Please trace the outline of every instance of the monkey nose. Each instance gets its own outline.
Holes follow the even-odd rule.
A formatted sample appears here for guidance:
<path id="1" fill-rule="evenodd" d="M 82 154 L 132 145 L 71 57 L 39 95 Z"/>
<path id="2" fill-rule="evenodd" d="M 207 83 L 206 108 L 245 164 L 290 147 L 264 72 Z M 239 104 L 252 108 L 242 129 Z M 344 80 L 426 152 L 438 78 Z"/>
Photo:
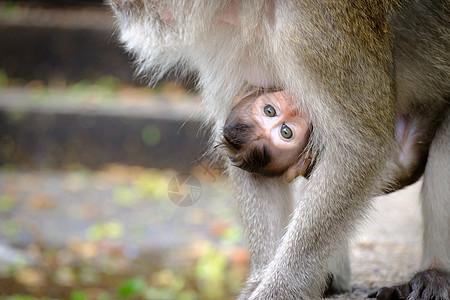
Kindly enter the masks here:
<path id="1" fill-rule="evenodd" d="M 239 140 L 240 130 L 239 126 L 233 125 L 234 124 L 230 125 L 226 125 L 223 130 L 223 136 L 226 143 L 230 150 L 240 150 L 242 146 L 242 143 L 240 138 Z"/>
<path id="2" fill-rule="evenodd" d="M 241 149 L 241 145 L 229 136 L 224 134 L 224 138 L 227 145 L 231 150 L 239 150 Z"/>

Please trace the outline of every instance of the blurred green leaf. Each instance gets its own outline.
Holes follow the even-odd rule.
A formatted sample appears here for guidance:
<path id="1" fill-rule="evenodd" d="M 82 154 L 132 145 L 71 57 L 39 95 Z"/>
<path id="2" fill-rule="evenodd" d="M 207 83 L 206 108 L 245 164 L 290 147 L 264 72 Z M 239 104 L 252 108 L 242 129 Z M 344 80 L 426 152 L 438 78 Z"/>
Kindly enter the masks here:
<path id="1" fill-rule="evenodd" d="M 127 298 L 135 296 L 139 294 L 142 294 L 146 286 L 146 283 L 144 279 L 140 277 L 136 277 L 138 278 L 134 278 L 124 281 L 119 288 L 118 293 L 119 297 L 123 298 Z"/>
<path id="2" fill-rule="evenodd" d="M 117 239 L 123 236 L 124 232 L 124 228 L 123 224 L 117 221 L 111 221 L 109 222 L 101 223 L 90 227 L 88 230 L 87 235 L 88 238 L 93 241 L 96 241 L 104 239 Z"/>
<path id="3" fill-rule="evenodd" d="M 102 88 L 112 92 L 113 91 L 117 90 L 119 88 L 121 81 L 117 78 L 113 76 L 103 76 L 97 80 L 94 84 L 98 86 L 102 87 Z"/>
<path id="4" fill-rule="evenodd" d="M 158 145 L 161 139 L 161 133 L 160 129 L 156 126 L 152 125 L 149 125 L 144 128 L 141 135 L 143 141 L 146 145 L 150 146 L 154 146 Z"/>
<path id="5" fill-rule="evenodd" d="M 113 197 L 115 201 L 116 202 L 121 205 L 126 206 L 131 206 L 137 203 L 138 197 L 135 196 L 136 193 L 131 189 L 127 187 L 116 187 L 113 193 Z"/>
<path id="6" fill-rule="evenodd" d="M 0 70 L 0 88 L 6 87 L 8 82 L 8 77 L 5 71 L 1 69 Z"/>
<path id="7" fill-rule="evenodd" d="M 6 20 L 11 19 L 21 10 L 20 5 L 17 4 L 16 1 L 3 1 L 5 2 L 0 2 L 0 18 Z"/>
<path id="8" fill-rule="evenodd" d="M 6 121 L 10 124 L 17 124 L 21 122 L 27 115 L 25 112 L 13 111 L 9 112 L 7 112 L 6 117 Z"/>
<path id="9" fill-rule="evenodd" d="M 231 226 L 233 227 L 228 227 L 225 231 L 222 237 L 224 242 L 227 244 L 232 244 L 234 245 L 239 243 L 242 239 L 242 230 L 240 227 L 236 226 Z"/>
<path id="10" fill-rule="evenodd" d="M 216 249 L 211 245 L 206 245 L 205 254 L 198 259 L 195 273 L 197 282 L 202 296 L 207 299 L 219 299 L 224 297 L 225 293 L 225 285 L 227 261 L 227 257 Z"/>
<path id="11" fill-rule="evenodd" d="M 141 197 L 146 199 L 150 198 L 163 199 L 167 199 L 167 190 L 168 180 L 161 174 L 154 172 L 149 171 L 142 174 L 136 181 L 136 187 L 137 191 Z"/>
<path id="12" fill-rule="evenodd" d="M 6 194 L 2 195 L 0 195 L 0 212 L 8 212 L 15 206 L 16 200 L 13 196 Z"/>
<path id="13" fill-rule="evenodd" d="M 69 299 L 72 300 L 89 300 L 89 299 L 85 293 L 84 291 L 76 290 L 75 290 L 71 292 L 70 297 Z"/>

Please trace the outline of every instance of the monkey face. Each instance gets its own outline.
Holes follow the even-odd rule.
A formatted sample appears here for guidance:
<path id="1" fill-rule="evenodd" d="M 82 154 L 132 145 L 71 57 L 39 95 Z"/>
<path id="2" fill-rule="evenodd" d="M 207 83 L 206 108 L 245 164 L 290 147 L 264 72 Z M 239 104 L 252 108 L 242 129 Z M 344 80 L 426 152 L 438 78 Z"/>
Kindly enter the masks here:
<path id="1" fill-rule="evenodd" d="M 298 168 L 300 163 L 304 173 L 304 161 L 302 154 L 309 137 L 309 120 L 298 113 L 290 97 L 284 92 L 272 92 L 258 95 L 252 94 L 239 100 L 237 104 L 232 110 L 226 121 L 223 134 L 224 138 L 224 144 L 227 148 L 230 159 L 235 165 L 247 171 L 266 176 L 278 176 L 284 174 L 291 168 Z M 299 175 L 296 169 L 295 177 Z"/>

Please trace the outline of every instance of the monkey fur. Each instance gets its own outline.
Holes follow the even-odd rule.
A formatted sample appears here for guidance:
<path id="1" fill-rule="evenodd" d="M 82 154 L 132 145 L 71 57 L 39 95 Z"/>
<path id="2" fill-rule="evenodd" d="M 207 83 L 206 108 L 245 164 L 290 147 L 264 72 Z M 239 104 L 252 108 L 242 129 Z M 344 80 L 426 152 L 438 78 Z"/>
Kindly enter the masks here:
<path id="1" fill-rule="evenodd" d="M 404 285 L 380 290 L 372 296 L 378 299 L 450 299 L 450 183 L 450 115 L 449 111 L 450 87 L 450 4 L 448 0 L 341 0 L 327 1 L 291 0 L 108 0 L 116 15 L 121 41 L 134 56 L 139 72 L 155 81 L 168 72 L 174 71 L 181 77 L 185 71 L 196 71 L 203 100 L 202 108 L 206 123 L 212 125 L 214 134 L 213 144 L 220 143 L 224 124 L 232 108 L 234 99 L 252 87 L 282 90 L 292 95 L 296 108 L 303 110 L 314 127 L 307 146 L 315 153 L 320 153 L 302 193 L 294 192 L 284 178 L 252 174 L 228 163 L 227 172 L 235 188 L 235 195 L 251 253 L 251 273 L 238 299 L 319 299 L 331 281 L 331 290 L 339 292 L 350 290 L 347 249 L 349 239 L 371 205 L 371 200 L 386 184 L 386 179 L 396 178 L 396 129 L 403 125 L 395 125 L 400 116 L 412 117 L 417 124 L 413 133 L 420 142 L 413 145 L 419 161 L 426 161 L 421 197 L 424 221 L 422 270 Z M 219 148 L 219 156 L 227 160 L 227 153 Z"/>

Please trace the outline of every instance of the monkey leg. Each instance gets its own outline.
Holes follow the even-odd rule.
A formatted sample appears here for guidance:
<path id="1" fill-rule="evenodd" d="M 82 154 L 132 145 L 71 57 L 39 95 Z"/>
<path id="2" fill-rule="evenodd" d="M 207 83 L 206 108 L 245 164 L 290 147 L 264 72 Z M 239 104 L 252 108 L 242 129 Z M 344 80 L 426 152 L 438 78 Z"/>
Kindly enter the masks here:
<path id="1" fill-rule="evenodd" d="M 292 209 L 291 192 L 291 188 L 282 177 L 273 177 L 271 178 L 258 175 L 253 175 L 239 168 L 229 165 L 228 168 L 229 176 L 235 188 L 235 192 L 237 199 L 238 207 L 244 227 L 251 256 L 251 268 L 250 275 L 239 299 L 248 299 L 253 290 L 259 283 L 261 274 L 263 270 L 272 259 L 284 229 L 288 221 L 288 217 Z"/>
<path id="2" fill-rule="evenodd" d="M 447 115 L 440 128 L 437 132 L 431 146 L 427 165 L 425 170 L 423 187 L 422 188 L 422 212 L 424 221 L 423 248 L 422 268 L 427 269 L 439 269 L 446 272 L 436 272 L 426 273 L 416 280 L 425 280 L 428 275 L 438 275 L 434 279 L 440 278 L 437 286 L 433 287 L 435 290 L 435 299 L 450 299 L 450 191 L 450 111 L 447 109 Z M 418 292 L 413 290 L 410 299 L 422 299 L 417 296 Z"/>
<path id="3" fill-rule="evenodd" d="M 429 156 L 424 175 L 423 187 L 421 192 L 422 200 L 422 210 L 424 223 L 422 268 L 424 271 L 418 273 L 407 283 L 402 285 L 391 287 L 385 287 L 369 295 L 369 297 L 385 300 L 406 299 L 414 300 L 425 299 L 438 299 L 446 300 L 450 299 L 450 188 L 449 180 L 450 178 L 450 168 L 448 167 L 450 163 L 450 114 L 448 111 L 446 118 L 437 132 L 430 149 Z"/>
<path id="4" fill-rule="evenodd" d="M 330 268 L 330 272 L 331 271 L 327 288 L 324 294 L 329 295 L 351 291 L 350 282 L 351 277 L 349 251 L 347 244 L 346 247 L 342 251 Z"/>
<path id="5" fill-rule="evenodd" d="M 364 176 L 370 169 L 366 161 L 358 159 L 352 164 L 352 160 L 347 157 L 342 159 L 345 151 L 329 151 L 325 150 L 305 187 L 305 192 L 300 199 L 295 209 L 287 230 L 277 248 L 274 257 L 264 270 L 261 282 L 252 294 L 249 299 L 319 299 L 325 290 L 330 268 L 347 243 L 349 235 L 353 226 L 362 215 L 369 205 L 369 194 L 374 183 Z M 364 153 L 364 157 L 368 157 L 369 153 Z M 372 180 L 376 180 L 374 173 Z M 370 184 L 366 186 L 368 180 Z"/>

